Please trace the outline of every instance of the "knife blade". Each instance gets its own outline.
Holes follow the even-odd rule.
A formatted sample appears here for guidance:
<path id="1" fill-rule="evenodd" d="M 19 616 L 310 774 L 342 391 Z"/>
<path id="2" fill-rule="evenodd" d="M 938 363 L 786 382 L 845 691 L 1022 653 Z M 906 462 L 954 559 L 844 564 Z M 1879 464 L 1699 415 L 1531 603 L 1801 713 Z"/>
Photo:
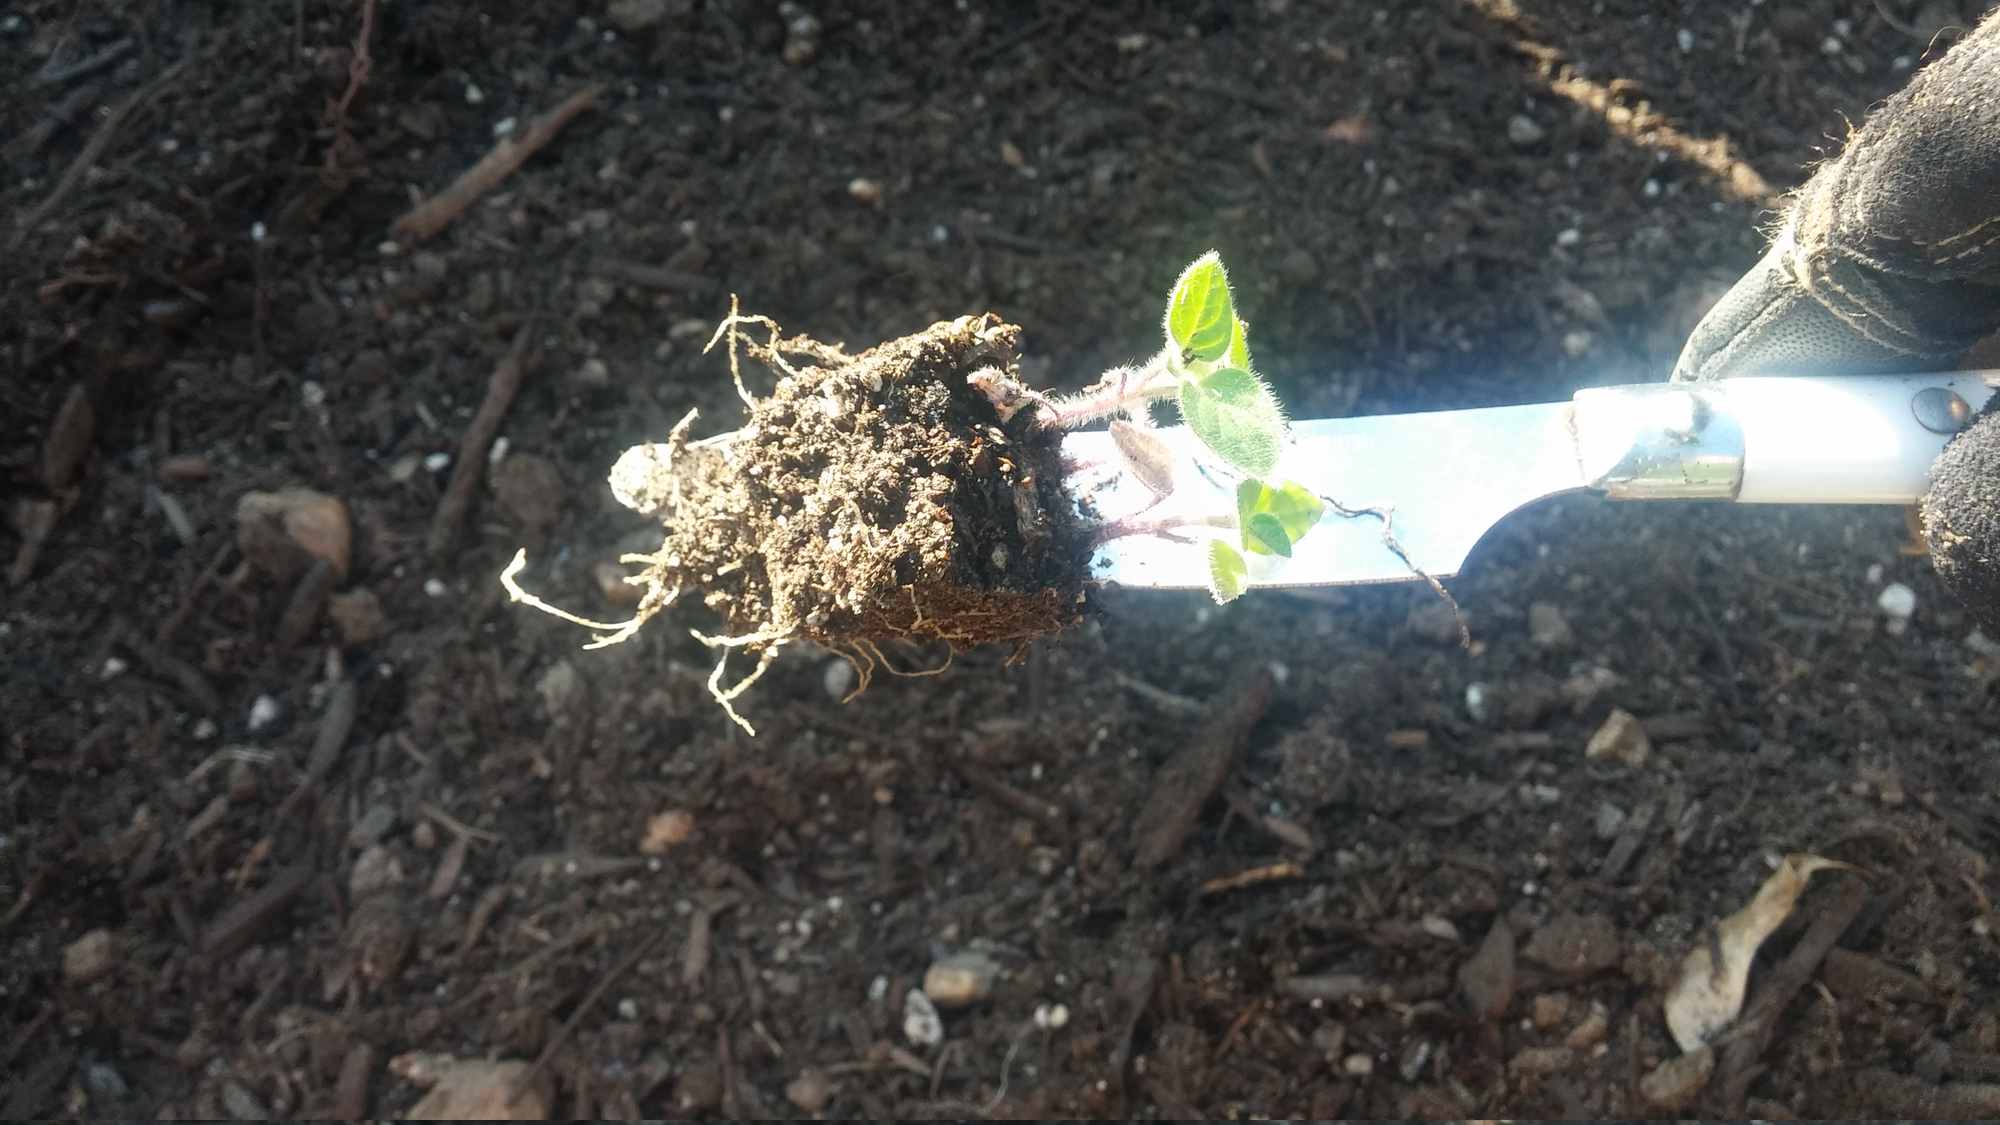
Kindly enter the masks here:
<path id="1" fill-rule="evenodd" d="M 1697 499 L 1749 503 L 1911 504 L 1927 490 L 1929 466 L 1946 442 L 1986 404 L 2000 370 L 1900 376 L 1745 378 L 1702 384 L 1649 384 L 1585 389 L 1566 402 L 1293 422 L 1273 482 L 1297 481 L 1330 504 L 1319 523 L 1295 543 L 1292 558 L 1250 554 L 1250 587 L 1368 584 L 1454 576 L 1482 537 L 1514 511 L 1544 498 L 1579 491 L 1597 491 L 1616 499 Z M 1208 586 L 1207 537 L 1237 538 L 1232 525 L 1238 479 L 1212 459 L 1184 426 L 1151 430 L 1176 454 L 1174 490 L 1163 500 L 1125 470 L 1107 431 L 1084 431 L 1065 436 L 1064 454 L 1084 467 L 1069 480 L 1087 516 L 1126 533 L 1102 542 L 1092 561 L 1094 579 L 1123 586 L 1198 590 Z"/>

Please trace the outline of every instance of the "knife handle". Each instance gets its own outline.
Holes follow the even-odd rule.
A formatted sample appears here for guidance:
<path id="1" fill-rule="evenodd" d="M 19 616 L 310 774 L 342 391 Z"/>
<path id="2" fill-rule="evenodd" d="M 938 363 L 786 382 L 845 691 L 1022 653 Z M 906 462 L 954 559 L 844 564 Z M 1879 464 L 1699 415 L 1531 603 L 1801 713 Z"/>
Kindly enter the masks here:
<path id="1" fill-rule="evenodd" d="M 1690 384 L 1651 384 L 1585 389 L 1572 398 L 1573 429 L 1583 480 L 1614 499 L 1718 499 L 1750 503 L 1913 504 L 1929 489 L 1929 468 L 1946 443 L 1987 404 L 2000 371 L 1965 371 L 1914 375 L 1819 377 L 1749 377 Z"/>

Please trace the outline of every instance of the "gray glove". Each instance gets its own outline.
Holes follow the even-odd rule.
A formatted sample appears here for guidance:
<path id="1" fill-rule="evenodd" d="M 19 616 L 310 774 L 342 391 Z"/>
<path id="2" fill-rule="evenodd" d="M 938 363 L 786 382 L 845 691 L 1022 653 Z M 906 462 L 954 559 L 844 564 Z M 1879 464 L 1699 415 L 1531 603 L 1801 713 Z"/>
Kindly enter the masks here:
<path id="1" fill-rule="evenodd" d="M 1946 369 L 1957 365 L 1972 346 L 2000 329 L 2000 13 L 1996 13 L 1871 114 L 1837 158 L 1819 168 L 1794 199 L 1770 251 L 1708 312 L 1692 333 L 1675 367 L 1677 382 L 1757 374 L 1848 374 Z M 1988 630 L 2000 632 L 2000 419 L 1991 408 L 1949 445 L 1933 469 L 1933 487 L 1922 503 L 1924 526 L 1938 573 Z"/>

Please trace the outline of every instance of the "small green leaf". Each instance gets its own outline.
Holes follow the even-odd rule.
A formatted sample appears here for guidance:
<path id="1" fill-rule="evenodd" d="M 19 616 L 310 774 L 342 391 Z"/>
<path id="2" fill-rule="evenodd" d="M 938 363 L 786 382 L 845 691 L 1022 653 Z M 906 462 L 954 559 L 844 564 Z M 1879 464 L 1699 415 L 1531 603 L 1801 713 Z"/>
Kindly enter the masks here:
<path id="1" fill-rule="evenodd" d="M 1288 558 L 1292 556 L 1291 540 L 1278 518 L 1270 513 L 1260 512 L 1252 515 L 1243 526 L 1245 546 L 1255 552 Z"/>
<path id="2" fill-rule="evenodd" d="M 1265 552 L 1246 533 L 1253 519 L 1261 515 L 1275 519 L 1285 534 L 1288 546 L 1295 543 L 1318 523 L 1324 511 L 1324 504 L 1319 497 L 1295 482 L 1288 482 L 1276 490 L 1258 480 L 1246 480 L 1239 484 L 1237 492 L 1238 524 L 1246 529 L 1245 544 L 1247 549 L 1261 553 L 1277 553 L 1289 556 L 1289 552 Z"/>
<path id="3" fill-rule="evenodd" d="M 1223 367 L 1182 382 L 1178 401 L 1184 423 L 1220 460 L 1252 477 L 1266 477 L 1277 465 L 1283 430 L 1283 417 L 1275 396 L 1259 379 L 1239 368 Z"/>
<path id="4" fill-rule="evenodd" d="M 1226 274 L 1218 254 L 1211 250 L 1199 258 L 1184 271 L 1171 292 L 1165 322 L 1166 334 L 1174 346 L 1200 360 L 1212 361 L 1222 357 L 1229 348 L 1235 320 Z"/>
<path id="5" fill-rule="evenodd" d="M 1242 594 L 1248 577 L 1247 564 L 1240 554 L 1223 539 L 1212 539 L 1209 548 L 1210 591 L 1217 604 L 1226 604 Z"/>
<path id="6" fill-rule="evenodd" d="M 1232 314 L 1232 329 L 1230 341 L 1225 360 L 1225 365 L 1249 371 L 1253 369 L 1247 344 L 1247 323 Z"/>

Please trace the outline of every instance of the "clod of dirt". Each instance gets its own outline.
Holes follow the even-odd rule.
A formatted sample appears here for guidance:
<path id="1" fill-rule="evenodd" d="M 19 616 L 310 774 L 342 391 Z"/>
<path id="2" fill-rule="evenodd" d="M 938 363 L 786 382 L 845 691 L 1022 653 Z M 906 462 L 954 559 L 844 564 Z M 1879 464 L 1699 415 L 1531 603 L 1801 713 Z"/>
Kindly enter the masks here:
<path id="1" fill-rule="evenodd" d="M 348 646 L 367 645 L 380 638 L 386 629 L 387 619 L 378 597 L 369 589 L 363 588 L 332 595 L 329 599 L 326 611 L 343 643 Z"/>
<path id="2" fill-rule="evenodd" d="M 547 458 L 529 454 L 515 454 L 489 469 L 489 481 L 500 506 L 514 522 L 531 535 L 540 535 L 553 525 L 561 515 L 568 500 L 567 490 L 558 467 Z"/>
<path id="3" fill-rule="evenodd" d="M 1472 1014 L 1481 1021 L 1492 1022 L 1503 1016 L 1513 997 L 1516 985 L 1515 941 L 1512 929 L 1504 918 L 1496 918 L 1487 936 L 1474 956 L 1460 967 L 1458 974 L 1460 989 Z"/>
<path id="4" fill-rule="evenodd" d="M 781 377 L 769 397 L 746 399 L 748 417 L 741 429 L 689 442 L 686 419 L 665 442 L 628 449 L 611 474 L 612 490 L 624 505 L 659 518 L 667 533 L 659 553 L 647 557 L 648 594 L 636 622 L 683 593 L 697 591 L 723 623 L 724 636 L 706 639 L 720 651 L 742 648 L 763 657 L 790 642 L 809 639 L 854 661 L 862 689 L 877 668 L 907 675 L 922 669 L 892 665 L 882 646 L 900 641 L 940 643 L 951 650 L 996 642 L 1024 643 L 1077 622 L 1082 613 L 1091 540 L 1063 483 L 1059 433 L 1023 415 L 1006 422 L 966 377 L 981 372 L 1016 372 L 1020 330 L 990 314 L 945 322 L 855 355 L 802 336 L 780 338 L 774 326 L 765 345 L 742 341 L 742 349 Z M 716 696 L 726 704 L 748 681 Z"/>
<path id="5" fill-rule="evenodd" d="M 271 492 L 248 492 L 239 500 L 236 511 L 239 547 L 258 569 L 282 581 L 291 579 L 304 569 L 305 559 L 285 550 L 287 540 L 307 557 L 322 559 L 332 567 L 337 583 L 347 580 L 352 556 L 352 524 L 344 501 L 310 489 L 296 488 Z M 268 535 L 272 529 L 282 530 L 284 539 Z"/>
<path id="6" fill-rule="evenodd" d="M 1522 952 L 1527 960 L 1559 972 L 1581 976 L 1618 967 L 1622 957 L 1622 940 L 1616 925 L 1605 915 L 1565 912 L 1552 918 L 1532 935 Z"/>

